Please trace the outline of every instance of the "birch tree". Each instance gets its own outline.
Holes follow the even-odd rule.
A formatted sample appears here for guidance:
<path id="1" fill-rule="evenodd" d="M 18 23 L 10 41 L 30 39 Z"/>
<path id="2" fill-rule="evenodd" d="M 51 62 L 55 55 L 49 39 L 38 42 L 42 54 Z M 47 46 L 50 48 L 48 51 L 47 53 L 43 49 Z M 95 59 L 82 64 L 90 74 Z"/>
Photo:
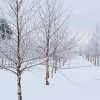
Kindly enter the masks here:
<path id="1" fill-rule="evenodd" d="M 5 61 L 0 67 L 0 69 L 3 69 L 9 71 L 14 74 L 15 74 L 17 78 L 18 94 L 18 100 L 22 100 L 22 93 L 21 80 L 23 73 L 31 68 L 36 65 L 39 65 L 36 62 L 36 57 L 34 49 L 34 45 L 33 38 L 35 38 L 30 36 L 34 36 L 34 33 L 38 26 L 35 16 L 36 13 L 39 8 L 37 5 L 40 1 L 38 0 L 35 1 L 35 0 L 29 2 L 26 0 L 5 0 L 3 4 L 4 4 L 4 9 L 2 5 L 1 6 L 1 10 L 0 8 L 1 14 L 3 19 L 7 21 L 7 23 L 12 31 L 12 35 L 10 39 L 3 39 L 5 40 L 0 39 L 0 58 L 4 58 L 5 60 Z"/>
<path id="2" fill-rule="evenodd" d="M 62 9 L 62 5 L 61 2 L 60 2 L 56 0 L 45 0 L 45 2 L 42 8 L 38 10 L 40 22 L 41 22 L 41 28 L 38 30 L 40 34 L 40 38 L 41 38 L 40 40 L 41 42 L 39 46 L 43 52 L 44 53 L 42 53 L 44 57 L 46 62 L 45 65 L 45 77 L 46 85 L 49 85 L 49 81 L 48 81 L 50 74 L 49 76 L 50 68 L 51 66 L 53 71 L 54 65 L 52 65 L 52 61 L 54 61 L 55 65 L 58 63 L 57 62 L 58 59 L 57 54 L 59 46 L 58 44 L 61 42 L 62 37 L 64 33 L 63 30 L 63 26 L 67 26 L 68 24 L 69 18 L 71 13 L 71 9 L 70 7 L 65 10 Z M 56 70 L 56 66 L 55 67 L 55 71 Z"/>
<path id="3" fill-rule="evenodd" d="M 89 40 L 88 45 L 87 43 L 85 53 L 86 55 L 86 59 L 92 63 L 93 63 L 98 66 L 99 66 L 100 52 L 100 24 L 97 24 L 96 26 L 96 30 L 92 35 Z"/>

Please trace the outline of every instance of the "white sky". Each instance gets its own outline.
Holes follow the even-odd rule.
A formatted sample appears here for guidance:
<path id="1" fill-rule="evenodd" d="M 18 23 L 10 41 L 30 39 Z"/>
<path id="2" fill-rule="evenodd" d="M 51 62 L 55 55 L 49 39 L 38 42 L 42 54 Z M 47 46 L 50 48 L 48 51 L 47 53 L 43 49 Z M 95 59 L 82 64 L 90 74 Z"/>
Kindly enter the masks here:
<path id="1" fill-rule="evenodd" d="M 81 31 L 79 32 L 93 33 L 95 30 L 96 25 L 99 21 L 100 23 L 100 0 L 60 0 L 65 2 L 64 3 L 65 8 L 69 6 L 72 6 L 73 10 L 72 12 L 70 24 L 71 29 Z M 1 4 L 3 0 L 0 0 L 1 1 L 0 4 Z M 32 0 L 28 0 L 30 1 Z"/>
<path id="2" fill-rule="evenodd" d="M 66 5 L 71 5 L 73 7 L 73 11 L 72 13 L 70 25 L 72 29 L 78 30 L 80 31 L 87 32 L 89 33 L 94 31 L 96 26 L 96 22 L 97 24 L 100 20 L 100 0 L 64 0 L 65 3 L 66 1 Z"/>

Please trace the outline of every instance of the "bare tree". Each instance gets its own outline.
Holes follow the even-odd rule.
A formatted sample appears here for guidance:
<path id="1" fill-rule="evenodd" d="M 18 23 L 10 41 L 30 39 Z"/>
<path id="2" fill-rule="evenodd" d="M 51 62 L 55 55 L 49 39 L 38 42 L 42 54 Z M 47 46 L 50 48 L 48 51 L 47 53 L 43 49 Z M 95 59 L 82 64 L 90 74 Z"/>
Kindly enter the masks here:
<path id="1" fill-rule="evenodd" d="M 65 34 L 63 28 L 64 30 L 64 26 L 67 27 L 68 25 L 69 18 L 71 13 L 71 9 L 70 7 L 65 10 L 62 9 L 62 5 L 60 1 L 54 0 L 45 0 L 44 6 L 38 11 L 41 24 L 41 28 L 38 30 L 40 34 L 40 39 L 39 39 L 41 42 L 39 46 L 43 52 L 44 53 L 42 53 L 45 59 L 46 63 L 45 62 L 46 74 L 45 78 L 46 82 L 46 85 L 49 85 L 49 81 L 48 81 L 50 74 L 49 76 L 50 68 L 52 68 L 52 73 L 54 68 L 55 68 L 55 72 L 56 72 L 57 66 L 57 60 L 59 59 L 58 54 L 59 50 L 58 50 L 60 47 L 60 45 L 62 41 L 63 34 Z M 52 63 L 53 60 L 53 65 Z"/>
<path id="2" fill-rule="evenodd" d="M 97 24 L 96 29 L 96 30 L 92 35 L 92 36 L 89 41 L 87 45 L 86 44 L 85 56 L 86 54 L 86 59 L 92 63 L 93 63 L 98 66 L 99 66 L 100 52 L 100 24 Z"/>
<path id="3" fill-rule="evenodd" d="M 28 70 L 34 66 L 40 64 L 36 62 L 36 58 L 37 59 L 35 54 L 33 38 L 35 38 L 31 36 L 35 36 L 34 33 L 38 26 L 38 21 L 36 21 L 35 15 L 39 7 L 37 7 L 37 5 L 40 1 L 39 0 L 35 1 L 35 0 L 29 2 L 26 0 L 6 0 L 4 1 L 5 7 L 3 10 L 3 5 L 0 10 L 1 10 L 2 18 L 7 21 L 7 23 L 9 27 L 12 31 L 12 35 L 10 39 L 6 39 L 4 40 L 0 39 L 0 58 L 6 59 L 0 67 L 0 69 L 4 69 L 8 71 L 9 71 L 17 76 L 18 94 L 18 100 L 22 100 L 22 93 L 21 88 L 22 90 L 21 83 L 21 77 L 24 72 Z M 9 31 L 8 29 L 7 31 Z"/>

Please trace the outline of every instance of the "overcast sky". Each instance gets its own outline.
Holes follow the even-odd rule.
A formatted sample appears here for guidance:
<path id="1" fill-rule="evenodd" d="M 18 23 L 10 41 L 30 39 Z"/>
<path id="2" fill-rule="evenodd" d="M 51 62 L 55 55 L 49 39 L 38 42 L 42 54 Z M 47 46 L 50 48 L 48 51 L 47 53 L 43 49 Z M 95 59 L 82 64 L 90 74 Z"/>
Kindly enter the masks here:
<path id="1" fill-rule="evenodd" d="M 73 11 L 71 16 L 71 20 L 70 24 L 73 29 L 85 32 L 91 32 L 95 30 L 96 22 L 97 24 L 100 20 L 100 0 L 64 0 L 66 3 L 66 5 L 71 5 L 73 7 Z"/>
<path id="2" fill-rule="evenodd" d="M 100 0 L 60 0 L 65 2 L 64 3 L 65 8 L 69 6 L 72 6 L 73 9 L 71 17 L 70 26 L 73 30 L 77 30 L 82 32 L 86 32 L 90 33 L 94 31 L 97 23 L 100 22 Z M 0 1 L 4 1 L 2 0 L 0 0 Z"/>

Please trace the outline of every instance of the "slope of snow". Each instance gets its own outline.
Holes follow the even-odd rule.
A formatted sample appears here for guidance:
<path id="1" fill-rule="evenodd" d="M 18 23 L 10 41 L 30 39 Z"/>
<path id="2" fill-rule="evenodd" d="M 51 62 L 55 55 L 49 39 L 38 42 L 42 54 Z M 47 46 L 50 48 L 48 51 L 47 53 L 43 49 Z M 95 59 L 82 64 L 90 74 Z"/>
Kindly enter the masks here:
<path id="1" fill-rule="evenodd" d="M 44 75 L 45 75 L 44 71 L 38 70 L 37 72 L 34 68 L 32 73 L 30 72 L 28 72 L 24 73 L 22 80 L 23 98 L 23 100 L 100 100 L 100 80 L 99 82 L 100 76 L 100 68 L 96 67 L 92 64 L 87 61 L 81 57 L 79 56 L 77 56 L 73 58 L 70 65 L 68 64 L 64 65 L 70 68 L 75 67 L 72 69 L 66 69 L 58 70 L 58 71 L 54 76 L 54 78 L 50 78 L 49 81 L 50 81 L 50 85 L 48 86 L 45 85 L 45 79 Z M 17 100 L 17 91 L 16 76 L 8 72 L 2 71 L 0 71 L 0 100 Z M 81 68 L 76 68 L 78 67 L 83 67 Z"/>

